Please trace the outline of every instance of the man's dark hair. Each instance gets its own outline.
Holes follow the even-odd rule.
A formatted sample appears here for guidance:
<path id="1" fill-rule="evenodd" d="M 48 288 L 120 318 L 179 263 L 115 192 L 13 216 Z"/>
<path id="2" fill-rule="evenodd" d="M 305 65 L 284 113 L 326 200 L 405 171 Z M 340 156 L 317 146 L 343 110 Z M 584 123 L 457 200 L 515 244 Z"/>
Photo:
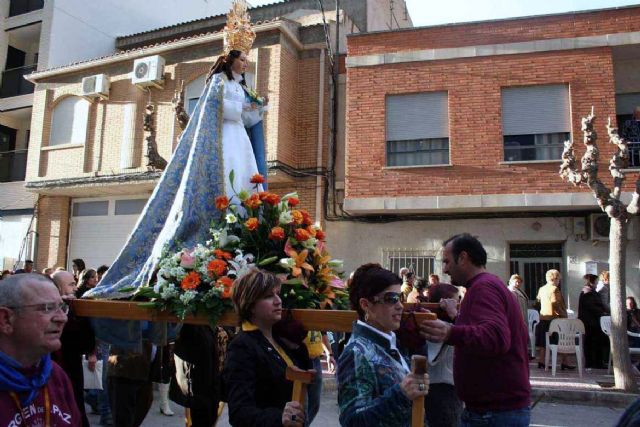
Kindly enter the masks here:
<path id="1" fill-rule="evenodd" d="M 596 284 L 598 280 L 598 276 L 597 276 L 593 274 L 585 274 L 583 277 L 583 279 L 588 281 L 591 285 L 596 285 Z"/>
<path id="2" fill-rule="evenodd" d="M 446 247 L 450 242 L 455 263 L 458 262 L 461 252 L 466 252 L 473 265 L 477 267 L 485 267 L 487 262 L 487 253 L 479 240 L 468 233 L 462 233 L 451 237 L 444 242 L 442 247 Z"/>
<path id="3" fill-rule="evenodd" d="M 101 265 L 101 266 L 96 269 L 98 270 L 96 270 L 99 275 L 103 275 L 109 268 L 109 266 L 105 265 Z"/>
<path id="4" fill-rule="evenodd" d="M 32 264 L 35 263 L 31 260 L 25 260 L 25 265 L 28 264 Z"/>

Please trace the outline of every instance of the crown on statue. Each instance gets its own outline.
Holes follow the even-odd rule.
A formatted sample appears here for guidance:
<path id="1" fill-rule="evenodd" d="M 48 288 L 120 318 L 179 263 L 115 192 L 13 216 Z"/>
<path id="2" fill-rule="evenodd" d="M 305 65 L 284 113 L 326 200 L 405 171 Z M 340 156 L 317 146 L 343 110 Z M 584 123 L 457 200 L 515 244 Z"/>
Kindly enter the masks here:
<path id="1" fill-rule="evenodd" d="M 247 11 L 247 4 L 245 0 L 234 0 L 230 11 L 227 16 L 227 23 L 224 29 L 224 54 L 226 55 L 232 50 L 237 50 L 248 54 L 252 46 L 256 36 L 251 24 L 249 15 Z"/>

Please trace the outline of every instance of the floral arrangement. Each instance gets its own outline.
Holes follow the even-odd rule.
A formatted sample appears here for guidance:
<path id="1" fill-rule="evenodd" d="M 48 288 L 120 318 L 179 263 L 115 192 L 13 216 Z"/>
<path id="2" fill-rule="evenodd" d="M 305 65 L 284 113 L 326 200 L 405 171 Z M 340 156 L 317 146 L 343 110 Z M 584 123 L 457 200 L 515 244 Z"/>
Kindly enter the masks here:
<path id="1" fill-rule="evenodd" d="M 215 201 L 217 211 L 210 230 L 212 239 L 193 248 L 185 248 L 176 253 L 165 253 L 160 259 L 156 282 L 139 289 L 137 295 L 151 299 L 145 305 L 169 311 L 183 319 L 187 314 L 206 313 L 214 324 L 221 314 L 233 307 L 230 299 L 234 281 L 256 267 L 271 271 L 282 278 L 281 294 L 284 308 L 344 309 L 348 307 L 347 293 L 343 290 L 342 273 L 342 261 L 332 259 L 326 248 L 324 230 L 314 222 L 306 210 L 298 208 L 300 201 L 296 192 L 281 197 L 273 192 L 258 192 L 258 185 L 264 183 L 264 178 L 256 173 L 251 180 L 255 191 L 242 190 L 234 193 L 233 197 L 219 196 Z M 229 177 L 233 189 L 234 174 L 232 170 Z"/>
<path id="2" fill-rule="evenodd" d="M 249 87 L 250 86 L 246 85 L 244 87 L 245 91 L 249 98 L 251 102 L 256 104 L 259 106 L 263 106 L 265 102 L 264 98 L 259 96 L 257 92 Z"/>

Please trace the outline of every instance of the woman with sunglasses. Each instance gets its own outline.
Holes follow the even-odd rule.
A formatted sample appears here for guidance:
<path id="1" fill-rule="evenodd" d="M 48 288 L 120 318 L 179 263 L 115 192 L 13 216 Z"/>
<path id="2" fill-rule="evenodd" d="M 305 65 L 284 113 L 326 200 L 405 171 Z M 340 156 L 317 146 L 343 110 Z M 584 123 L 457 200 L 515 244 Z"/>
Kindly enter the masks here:
<path id="1" fill-rule="evenodd" d="M 354 324 L 351 338 L 341 355 L 338 364 L 338 401 L 340 408 L 340 422 L 342 426 L 363 426 L 367 425 L 388 426 L 409 426 L 411 422 L 412 400 L 427 395 L 428 389 L 428 376 L 411 374 L 407 362 L 396 348 L 396 339 L 393 331 L 399 329 L 403 308 L 401 301 L 401 279 L 394 273 L 383 268 L 378 264 L 366 264 L 356 270 L 350 283 L 349 296 L 352 308 L 357 311 L 359 318 Z"/>

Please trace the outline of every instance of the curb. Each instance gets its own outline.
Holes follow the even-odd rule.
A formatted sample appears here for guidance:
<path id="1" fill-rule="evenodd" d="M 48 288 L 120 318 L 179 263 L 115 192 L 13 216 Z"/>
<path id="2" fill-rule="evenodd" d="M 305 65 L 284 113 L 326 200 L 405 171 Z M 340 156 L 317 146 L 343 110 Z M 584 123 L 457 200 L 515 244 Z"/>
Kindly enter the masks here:
<path id="1" fill-rule="evenodd" d="M 623 408 L 628 406 L 639 398 L 635 394 L 611 391 L 577 390 L 571 390 L 540 388 L 532 388 L 532 401 L 534 405 L 539 401 L 550 403 L 564 403 L 584 405 L 588 405 Z"/>
<path id="2" fill-rule="evenodd" d="M 532 399 L 533 405 L 540 401 L 547 403 L 554 403 L 601 406 L 606 407 L 625 408 L 638 399 L 638 395 L 627 393 L 612 391 L 574 390 L 543 388 L 536 387 L 532 389 Z M 337 382 L 334 376 L 325 376 L 323 379 L 323 393 L 330 393 L 335 394 L 337 391 Z"/>

